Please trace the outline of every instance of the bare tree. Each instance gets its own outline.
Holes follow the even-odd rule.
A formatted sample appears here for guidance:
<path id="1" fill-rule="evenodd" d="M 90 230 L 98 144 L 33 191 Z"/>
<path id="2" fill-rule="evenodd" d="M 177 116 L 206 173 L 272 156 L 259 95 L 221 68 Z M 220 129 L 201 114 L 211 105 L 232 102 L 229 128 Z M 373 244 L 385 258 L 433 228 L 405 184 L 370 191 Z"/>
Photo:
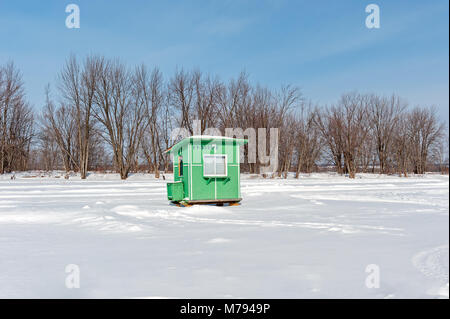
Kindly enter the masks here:
<path id="1" fill-rule="evenodd" d="M 218 121 L 216 121 L 217 107 L 219 99 L 219 96 L 222 85 L 217 78 L 213 79 L 209 76 L 204 77 L 201 72 L 197 70 L 191 75 L 195 93 L 195 104 L 193 117 L 200 121 L 200 132 L 204 132 L 208 127 L 215 127 Z"/>
<path id="2" fill-rule="evenodd" d="M 73 110 L 74 121 L 76 126 L 77 154 L 77 168 L 80 172 L 82 180 L 86 178 L 89 165 L 89 160 L 91 133 L 93 130 L 93 122 L 92 111 L 96 87 L 97 78 L 101 68 L 104 63 L 104 58 L 92 56 L 87 57 L 81 66 L 73 55 L 67 61 L 63 69 L 60 73 L 58 78 L 59 82 L 59 86 L 65 104 Z"/>
<path id="3" fill-rule="evenodd" d="M 112 148 L 114 164 L 122 179 L 126 179 L 132 167 L 135 163 L 137 152 L 143 135 L 143 131 L 146 127 L 145 115 L 145 107 L 142 97 L 143 94 L 142 87 L 138 85 L 139 69 L 132 73 L 127 69 L 125 65 L 115 60 L 102 63 L 97 80 L 95 99 L 94 115 L 99 122 L 103 125 L 102 136 Z"/>
<path id="4" fill-rule="evenodd" d="M 367 134 L 365 140 L 360 149 L 358 161 L 358 166 L 362 172 L 367 173 L 369 170 L 370 165 L 371 167 L 371 172 L 374 173 L 377 160 L 376 161 L 377 155 L 375 144 L 375 138 L 372 129 Z"/>
<path id="5" fill-rule="evenodd" d="M 182 70 L 176 72 L 174 76 L 170 81 L 169 87 L 170 95 L 170 102 L 173 107 L 178 113 L 178 117 L 177 121 L 178 126 L 184 128 L 188 129 L 191 134 L 193 134 L 193 129 L 191 121 L 193 119 L 192 115 L 194 104 L 195 94 L 195 90 L 193 78 L 191 74 Z"/>
<path id="6" fill-rule="evenodd" d="M 278 165 L 279 175 L 283 175 L 286 179 L 292 164 L 294 151 L 296 147 L 296 139 L 298 138 L 297 129 L 299 124 L 297 121 L 295 112 L 302 101 L 302 95 L 299 87 L 287 86 L 283 86 L 279 91 L 272 94 L 272 104 L 256 104 L 257 109 L 255 113 L 259 113 L 262 120 L 258 127 L 267 127 L 265 128 L 275 127 L 280 129 L 279 156 L 279 163 Z M 258 156 L 265 156 L 265 154 L 258 154 Z"/>
<path id="7" fill-rule="evenodd" d="M 59 165 L 60 155 L 59 157 L 60 152 L 59 147 L 57 143 L 54 138 L 53 131 L 47 127 L 42 126 L 38 134 L 37 144 L 37 148 L 34 152 L 33 161 L 29 168 L 34 169 L 42 169 L 46 171 L 51 171 L 57 169 Z"/>
<path id="8" fill-rule="evenodd" d="M 407 130 L 407 115 L 401 116 L 398 122 L 394 131 L 393 140 L 393 146 L 395 158 L 394 161 L 396 165 L 396 170 L 400 177 L 401 176 L 407 177 L 410 164 L 411 145 Z"/>
<path id="9" fill-rule="evenodd" d="M 50 90 L 48 85 L 46 91 L 46 103 L 44 107 L 41 122 L 44 133 L 45 131 L 44 138 L 47 143 L 51 140 L 55 141 L 57 143 L 64 168 L 66 172 L 73 170 L 77 170 L 79 167 L 75 157 L 76 141 L 76 129 L 75 131 L 76 124 L 74 118 L 73 109 L 63 104 L 56 108 L 50 97 Z"/>
<path id="10" fill-rule="evenodd" d="M 340 120 L 339 122 L 342 126 L 344 145 L 344 163 L 350 178 L 354 178 L 358 168 L 358 159 L 361 154 L 362 148 L 364 144 L 370 128 L 368 121 L 368 97 L 357 93 L 350 93 L 342 96 L 337 108 L 336 113 Z"/>
<path id="11" fill-rule="evenodd" d="M 0 66 L 0 174 L 13 170 L 22 170 L 26 169 L 29 156 L 32 139 L 34 135 L 34 119 L 32 111 L 25 98 L 24 87 L 21 74 L 11 61 L 4 66 Z"/>
<path id="12" fill-rule="evenodd" d="M 428 157 L 432 148 L 439 142 L 443 135 L 445 125 L 439 122 L 436 116 L 436 111 L 434 107 L 430 108 L 415 107 L 408 115 L 407 120 L 407 130 L 411 147 L 411 157 L 415 174 L 422 174 L 426 171 L 428 162 Z"/>
<path id="13" fill-rule="evenodd" d="M 291 167 L 294 155 L 294 152 L 298 142 L 297 138 L 299 138 L 299 129 L 300 123 L 296 121 L 295 117 L 288 117 L 284 122 L 281 128 L 282 131 L 280 135 L 279 150 L 278 149 L 279 155 L 278 176 L 282 176 L 286 179 Z"/>
<path id="14" fill-rule="evenodd" d="M 247 110 L 251 109 L 251 98 L 252 88 L 248 80 L 248 76 L 245 72 L 241 72 L 239 76 L 236 80 L 232 79 L 228 85 L 223 85 L 219 88 L 217 105 L 218 111 L 217 109 L 218 126 L 222 131 L 226 128 L 231 128 L 236 127 L 245 128 L 249 125 L 245 124 L 247 118 L 245 114 Z"/>
<path id="15" fill-rule="evenodd" d="M 159 133 L 160 139 L 160 145 L 161 151 L 160 158 L 164 168 L 164 172 L 169 172 L 170 161 L 169 154 L 162 152 L 172 146 L 171 134 L 173 128 L 174 118 L 172 111 L 170 107 L 170 93 L 168 89 L 165 90 L 166 93 L 163 99 L 163 107 L 161 108 L 160 125 L 160 129 Z"/>
<path id="16" fill-rule="evenodd" d="M 314 121 L 315 113 L 314 109 L 311 104 L 303 105 L 297 118 L 297 126 L 293 127 L 297 129 L 297 136 L 295 145 L 297 157 L 297 167 L 296 178 L 299 177 L 300 172 L 311 173 L 313 169 L 317 166 L 317 162 L 321 156 L 323 144 L 323 138 L 317 126 Z"/>
<path id="17" fill-rule="evenodd" d="M 430 160 L 434 165 L 435 168 L 442 174 L 448 174 L 448 169 L 449 143 L 448 132 L 446 136 L 443 134 L 441 138 L 433 145 L 431 149 Z"/>
<path id="18" fill-rule="evenodd" d="M 141 102 L 144 106 L 145 110 L 146 129 L 143 132 L 141 147 L 149 166 L 154 173 L 156 178 L 159 178 L 159 174 L 160 164 L 163 158 L 162 153 L 160 135 L 160 127 L 162 114 L 162 110 L 165 99 L 165 93 L 163 89 L 163 80 L 161 72 L 156 67 L 150 75 L 145 66 L 142 66 L 137 69 L 136 78 L 136 87 L 142 92 L 140 95 Z"/>
<path id="19" fill-rule="evenodd" d="M 387 173 L 389 171 L 388 162 L 392 154 L 392 148 L 393 136 L 400 117 L 407 105 L 401 101 L 399 97 L 393 95 L 389 98 L 372 95 L 369 98 L 369 109 L 370 123 L 373 133 L 381 174 Z"/>
<path id="20" fill-rule="evenodd" d="M 343 165 L 344 142 L 343 129 L 342 119 L 338 116 L 336 108 L 325 107 L 322 109 L 316 108 L 313 119 L 314 123 L 320 132 L 325 143 L 327 145 L 328 157 L 331 158 L 335 166 L 338 173 L 341 174 L 345 173 L 346 169 Z"/>

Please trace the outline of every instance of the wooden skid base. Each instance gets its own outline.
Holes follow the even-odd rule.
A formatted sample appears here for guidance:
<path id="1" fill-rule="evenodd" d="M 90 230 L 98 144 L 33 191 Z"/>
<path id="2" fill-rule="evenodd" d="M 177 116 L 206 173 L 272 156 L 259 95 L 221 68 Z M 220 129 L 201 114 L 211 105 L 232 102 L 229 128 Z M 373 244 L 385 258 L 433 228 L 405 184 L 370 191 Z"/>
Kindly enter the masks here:
<path id="1" fill-rule="evenodd" d="M 172 203 L 179 207 L 190 207 L 195 204 L 207 204 L 212 205 L 210 204 L 215 204 L 218 206 L 223 206 L 228 203 L 228 206 L 236 206 L 240 205 L 241 198 L 238 199 L 228 199 L 208 200 L 200 200 L 182 201 L 178 202 L 172 201 Z"/>

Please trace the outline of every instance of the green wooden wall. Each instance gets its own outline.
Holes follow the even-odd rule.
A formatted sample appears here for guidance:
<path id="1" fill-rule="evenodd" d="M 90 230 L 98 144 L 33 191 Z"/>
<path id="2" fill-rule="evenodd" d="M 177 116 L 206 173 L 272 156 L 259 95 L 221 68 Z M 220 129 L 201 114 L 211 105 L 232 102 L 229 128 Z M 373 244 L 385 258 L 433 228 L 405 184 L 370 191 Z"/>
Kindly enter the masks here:
<path id="1" fill-rule="evenodd" d="M 183 182 L 184 193 L 187 200 L 203 200 L 226 199 L 236 199 L 240 198 L 240 178 L 239 155 L 239 146 L 235 141 L 217 140 L 212 141 L 204 140 L 194 140 L 184 145 L 173 154 L 174 158 L 174 180 Z M 227 177 L 204 177 L 203 170 L 203 154 L 227 154 Z M 178 163 L 179 156 L 183 157 L 183 176 L 179 176 Z"/>

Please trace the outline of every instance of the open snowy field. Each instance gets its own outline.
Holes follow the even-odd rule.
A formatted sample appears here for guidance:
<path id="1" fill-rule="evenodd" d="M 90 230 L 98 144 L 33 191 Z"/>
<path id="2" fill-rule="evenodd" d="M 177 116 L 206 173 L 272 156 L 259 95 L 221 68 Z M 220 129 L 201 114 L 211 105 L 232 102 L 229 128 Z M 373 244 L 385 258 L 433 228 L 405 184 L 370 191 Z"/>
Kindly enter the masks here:
<path id="1" fill-rule="evenodd" d="M 12 181 L 9 175 L 0 176 L 0 298 L 141 298 L 146 297 L 253 298 L 449 298 L 449 177 L 439 175 L 403 178 L 391 176 L 359 175 L 355 180 L 328 174 L 316 174 L 285 180 L 280 179 L 264 180 L 242 175 L 242 205 L 233 207 L 199 206 L 181 208 L 168 204 L 164 180 L 155 180 L 151 175 L 135 175 L 122 182 L 117 175 L 91 174 L 85 182 L 74 176 L 68 180 L 52 177 L 28 177 L 33 173 L 21 173 Z M 80 289 L 66 289 L 66 266 L 70 264 L 78 265 L 80 272 Z M 366 267 L 373 264 L 379 267 L 379 288 L 367 288 L 366 278 L 377 274 L 366 272 Z"/>

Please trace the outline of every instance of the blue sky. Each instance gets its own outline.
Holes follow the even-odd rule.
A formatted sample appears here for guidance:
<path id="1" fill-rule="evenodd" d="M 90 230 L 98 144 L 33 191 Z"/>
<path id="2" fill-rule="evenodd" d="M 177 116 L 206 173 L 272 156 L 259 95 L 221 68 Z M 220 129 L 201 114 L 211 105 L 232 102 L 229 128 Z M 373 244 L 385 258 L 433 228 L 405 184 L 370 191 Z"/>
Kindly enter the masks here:
<path id="1" fill-rule="evenodd" d="M 120 58 L 131 65 L 144 63 L 151 67 L 158 66 L 166 76 L 171 76 L 177 67 L 196 68 L 226 80 L 236 76 L 244 69 L 252 81 L 274 88 L 290 83 L 301 87 L 305 97 L 319 103 L 333 103 L 342 93 L 354 90 L 384 94 L 396 93 L 413 105 L 436 105 L 443 119 L 447 119 L 449 112 L 449 4 L 447 0 L 421 1 L 359 1 L 355 0 L 337 1 L 238 0 L 186 1 L 173 0 L 167 1 L 101 1 L 42 1 L 0 0 L 0 64 L 12 59 L 23 73 L 29 99 L 36 109 L 44 103 L 44 86 L 52 82 L 71 52 L 81 57 L 91 53 Z M 365 25 L 365 6 L 371 3 L 379 4 L 381 12 L 381 29 L 367 29 Z M 71 3 L 79 5 L 81 13 L 81 29 L 67 29 L 65 7 Z"/>

